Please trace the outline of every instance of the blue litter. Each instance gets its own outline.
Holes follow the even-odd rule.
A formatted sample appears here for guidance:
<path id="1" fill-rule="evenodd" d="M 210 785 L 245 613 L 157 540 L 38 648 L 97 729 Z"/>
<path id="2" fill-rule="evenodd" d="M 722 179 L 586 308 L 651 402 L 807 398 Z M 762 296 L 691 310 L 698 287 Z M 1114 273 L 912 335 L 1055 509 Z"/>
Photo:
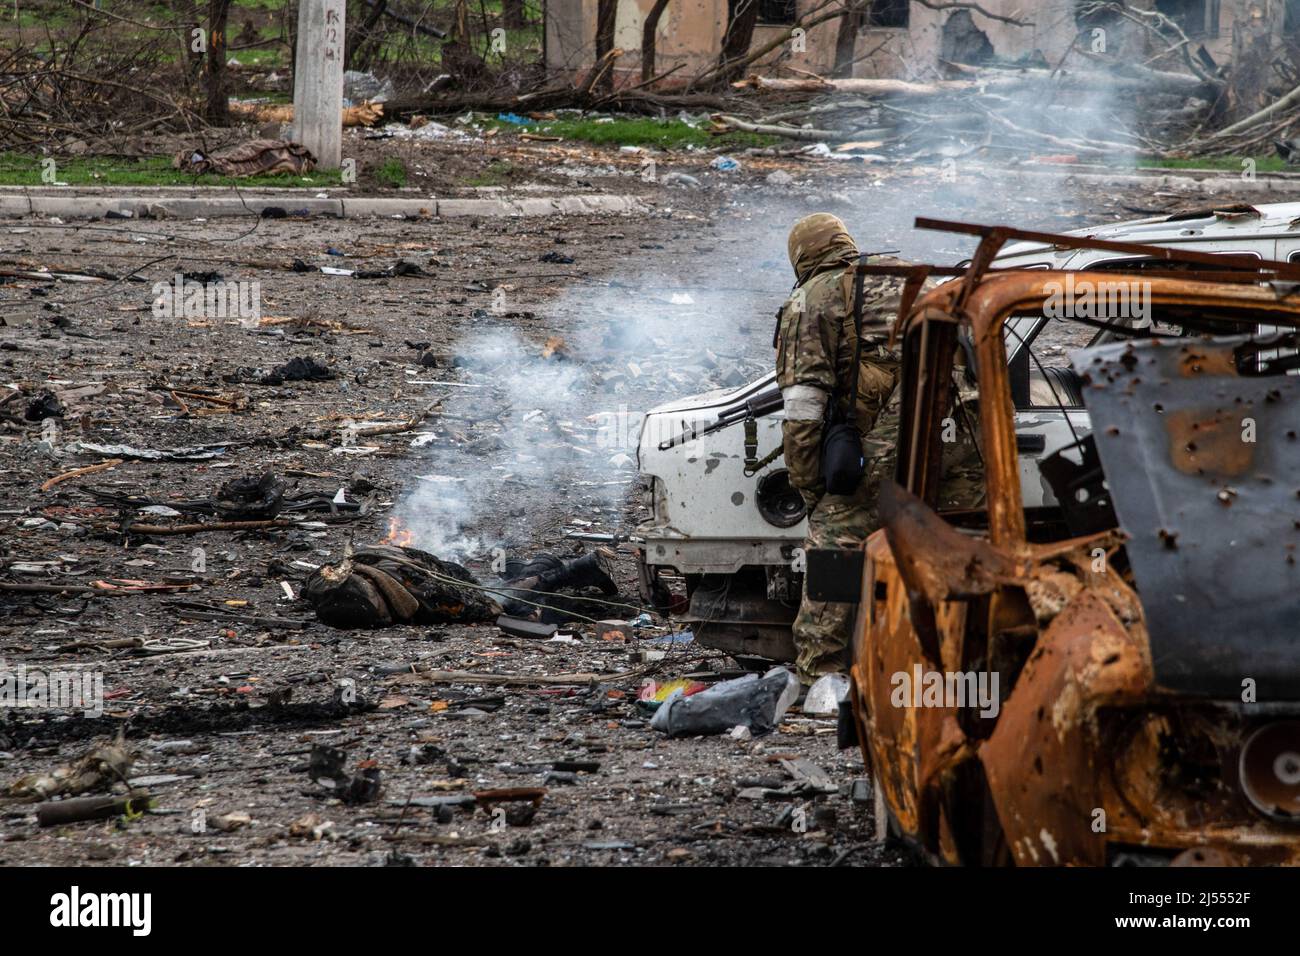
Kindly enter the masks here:
<path id="1" fill-rule="evenodd" d="M 510 123 L 516 125 L 527 125 L 532 121 L 526 118 L 513 113 L 498 113 L 497 120 Z"/>
<path id="2" fill-rule="evenodd" d="M 741 168 L 741 164 L 736 160 L 730 157 L 720 156 L 711 161 L 711 167 L 720 171 L 733 171 Z"/>
<path id="3" fill-rule="evenodd" d="M 650 643 L 659 644 L 688 644 L 694 642 L 694 635 L 692 631 L 686 630 L 651 639 Z"/>

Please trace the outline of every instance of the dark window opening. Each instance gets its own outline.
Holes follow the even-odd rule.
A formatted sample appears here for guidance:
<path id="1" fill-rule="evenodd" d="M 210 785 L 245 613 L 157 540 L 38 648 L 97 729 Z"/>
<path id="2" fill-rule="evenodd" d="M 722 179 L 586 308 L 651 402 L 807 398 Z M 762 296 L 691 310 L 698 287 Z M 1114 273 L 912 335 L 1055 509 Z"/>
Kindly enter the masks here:
<path id="1" fill-rule="evenodd" d="M 866 28 L 908 28 L 910 20 L 910 5 L 909 0 L 872 0 L 866 19 Z"/>
<path id="2" fill-rule="evenodd" d="M 944 24 L 941 39 L 941 59 L 947 62 L 970 65 L 979 65 L 995 60 L 996 52 L 987 35 L 977 27 L 969 11 L 962 8 L 950 16 Z"/>
<path id="3" fill-rule="evenodd" d="M 758 0 L 759 4 L 758 22 L 762 24 L 785 25 L 793 25 L 796 21 L 796 0 Z"/>
<path id="4" fill-rule="evenodd" d="M 1110 271 L 1133 272 L 1154 271 L 1163 272 L 1202 271 L 1211 267 L 1198 263 L 1142 257 L 1104 260 L 1082 265 L 1077 268 L 1089 271 Z M 1261 255 L 1251 250 L 1232 250 L 1216 254 L 1243 256 L 1259 260 Z M 1251 267 L 1226 264 L 1218 268 L 1226 272 L 1253 271 Z"/>
<path id="5" fill-rule="evenodd" d="M 1178 25 L 1190 37 L 1208 38 L 1217 36 L 1220 16 L 1220 0 L 1156 0 L 1156 9 Z"/>

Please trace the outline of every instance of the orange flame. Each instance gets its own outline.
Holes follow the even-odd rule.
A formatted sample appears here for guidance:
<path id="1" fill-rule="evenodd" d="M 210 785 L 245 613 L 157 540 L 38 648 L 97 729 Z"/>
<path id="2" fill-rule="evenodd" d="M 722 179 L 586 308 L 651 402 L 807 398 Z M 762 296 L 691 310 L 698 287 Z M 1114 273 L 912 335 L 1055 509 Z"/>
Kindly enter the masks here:
<path id="1" fill-rule="evenodd" d="M 411 545 L 413 541 L 413 532 L 405 527 L 399 518 L 391 515 L 388 520 L 389 528 L 388 534 L 379 543 L 406 547 Z"/>

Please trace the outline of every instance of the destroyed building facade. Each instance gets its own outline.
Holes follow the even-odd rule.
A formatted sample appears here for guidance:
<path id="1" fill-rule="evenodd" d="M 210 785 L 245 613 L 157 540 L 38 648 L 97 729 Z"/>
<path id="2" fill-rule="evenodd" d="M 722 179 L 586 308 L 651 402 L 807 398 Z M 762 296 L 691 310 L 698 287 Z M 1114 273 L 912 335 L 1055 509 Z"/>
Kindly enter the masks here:
<path id="1" fill-rule="evenodd" d="M 1156 65 L 1179 70 L 1177 57 L 1142 25 L 1160 26 L 1165 35 L 1185 34 L 1194 55 L 1203 46 L 1209 62 L 1221 65 L 1268 53 L 1300 37 L 1300 3 L 1295 0 L 1135 0 L 1124 5 L 1137 12 L 1126 17 L 1101 0 L 983 0 L 978 4 L 959 4 L 936 0 L 867 0 L 846 17 L 825 17 L 829 10 L 818 0 L 755 0 L 759 8 L 749 48 L 751 56 L 776 43 L 749 68 L 762 71 L 783 68 L 828 76 L 922 80 L 942 76 L 948 63 L 1058 67 L 1075 46 L 1103 56 L 1122 57 L 1129 52 L 1160 56 Z M 655 37 L 655 74 L 674 71 L 667 83 L 683 83 L 716 65 L 736 0 L 675 0 L 662 7 Z M 545 16 L 545 56 L 548 69 L 576 74 L 587 72 L 596 58 L 599 0 L 548 0 Z M 616 84 L 640 82 L 644 27 L 656 4 L 655 0 L 608 0 L 615 3 L 613 49 L 622 51 L 612 68 Z M 1076 54 L 1069 61 L 1088 62 Z"/>

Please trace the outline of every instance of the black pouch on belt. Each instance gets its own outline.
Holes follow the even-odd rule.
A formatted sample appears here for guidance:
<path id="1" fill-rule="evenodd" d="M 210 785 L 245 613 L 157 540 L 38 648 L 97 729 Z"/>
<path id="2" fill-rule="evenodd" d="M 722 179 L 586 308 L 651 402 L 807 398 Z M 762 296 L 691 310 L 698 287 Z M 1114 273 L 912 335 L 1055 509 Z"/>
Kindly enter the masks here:
<path id="1" fill-rule="evenodd" d="M 857 339 L 851 372 L 850 398 L 847 417 L 840 412 L 838 394 L 833 394 L 828 404 L 827 416 L 821 450 L 821 470 L 827 494 L 845 496 L 854 494 L 865 477 L 866 464 L 862 446 L 862 435 L 856 420 L 858 376 L 862 347 L 861 319 L 864 291 L 864 274 L 857 271 L 854 282 L 853 322 Z M 859 263 L 864 263 L 867 256 L 862 256 Z"/>

